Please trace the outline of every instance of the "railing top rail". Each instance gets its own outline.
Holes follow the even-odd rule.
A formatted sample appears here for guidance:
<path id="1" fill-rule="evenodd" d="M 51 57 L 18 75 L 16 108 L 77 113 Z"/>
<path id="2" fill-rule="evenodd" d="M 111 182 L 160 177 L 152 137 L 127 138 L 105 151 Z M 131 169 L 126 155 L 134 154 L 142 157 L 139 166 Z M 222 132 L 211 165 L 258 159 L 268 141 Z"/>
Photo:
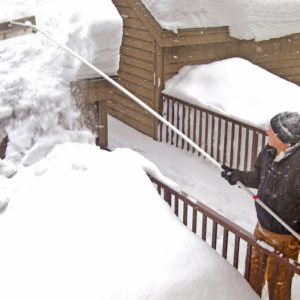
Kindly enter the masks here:
<path id="1" fill-rule="evenodd" d="M 220 225 L 227 229 L 251 245 L 262 251 L 276 261 L 285 266 L 289 268 L 294 272 L 300 276 L 300 265 L 298 262 L 287 259 L 278 255 L 279 253 L 271 251 L 263 246 L 254 236 L 244 229 L 218 213 L 204 204 L 200 202 L 194 202 L 178 192 L 169 187 L 152 176 L 148 174 L 148 175 L 152 182 L 153 182 L 172 194 L 179 199 L 183 201 L 193 208 L 202 213 L 205 213 L 206 216 L 215 221 Z"/>
<path id="2" fill-rule="evenodd" d="M 257 127 L 241 121 L 224 115 L 208 109 L 203 107 L 199 105 L 192 104 L 178 98 L 162 93 L 161 94 L 161 98 L 165 97 L 182 104 L 188 105 L 193 108 L 198 110 L 200 109 L 206 113 L 212 114 L 213 115 L 219 118 L 233 123 L 240 126 L 251 129 L 251 130 L 256 131 L 262 134 L 266 135 L 266 130 L 262 128 Z"/>

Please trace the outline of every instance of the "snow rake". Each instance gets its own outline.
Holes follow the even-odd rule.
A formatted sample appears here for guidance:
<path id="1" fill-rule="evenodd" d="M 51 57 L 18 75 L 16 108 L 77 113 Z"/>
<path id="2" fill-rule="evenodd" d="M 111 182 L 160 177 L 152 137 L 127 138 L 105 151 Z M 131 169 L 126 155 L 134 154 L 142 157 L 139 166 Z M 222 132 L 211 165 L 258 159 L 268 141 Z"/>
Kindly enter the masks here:
<path id="1" fill-rule="evenodd" d="M 129 91 L 112 79 L 99 69 L 97 68 L 82 57 L 66 46 L 57 41 L 48 34 L 41 30 L 33 24 L 15 21 L 9 22 L 9 26 L 23 27 L 27 28 L 28 27 L 32 28 L 32 32 L 39 32 L 45 36 L 45 37 L 53 42 L 93 70 L 110 83 L 115 87 L 126 95 L 130 98 L 136 103 L 142 107 L 156 118 L 167 126 L 177 134 L 188 143 L 196 150 L 200 153 L 214 165 L 222 171 L 222 168 L 220 164 L 201 148 L 173 125 L 151 108 Z M 237 185 L 241 188 L 254 200 L 262 207 L 283 226 L 293 235 L 300 241 L 300 235 L 294 230 L 266 205 L 253 193 L 243 184 L 238 180 Z"/>
<path id="2" fill-rule="evenodd" d="M 0 23 L 0 40 L 3 40 L 31 33 L 35 32 L 34 28 L 30 26 L 22 27 L 12 26 L 11 22 L 15 22 L 27 24 L 36 24 L 36 21 L 34 16 L 30 16 L 30 17 L 21 18 L 16 20 L 2 23 Z"/>

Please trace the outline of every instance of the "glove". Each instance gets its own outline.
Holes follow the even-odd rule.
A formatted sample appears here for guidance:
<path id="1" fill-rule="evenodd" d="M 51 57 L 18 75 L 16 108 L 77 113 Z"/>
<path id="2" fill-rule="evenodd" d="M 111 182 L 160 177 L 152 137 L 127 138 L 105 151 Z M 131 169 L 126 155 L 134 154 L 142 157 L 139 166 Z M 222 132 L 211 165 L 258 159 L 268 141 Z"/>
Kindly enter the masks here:
<path id="1" fill-rule="evenodd" d="M 225 165 L 223 165 L 221 166 L 224 171 L 221 172 L 221 176 L 227 180 L 231 185 L 235 185 L 239 179 L 239 171 L 235 169 L 229 167 Z"/>

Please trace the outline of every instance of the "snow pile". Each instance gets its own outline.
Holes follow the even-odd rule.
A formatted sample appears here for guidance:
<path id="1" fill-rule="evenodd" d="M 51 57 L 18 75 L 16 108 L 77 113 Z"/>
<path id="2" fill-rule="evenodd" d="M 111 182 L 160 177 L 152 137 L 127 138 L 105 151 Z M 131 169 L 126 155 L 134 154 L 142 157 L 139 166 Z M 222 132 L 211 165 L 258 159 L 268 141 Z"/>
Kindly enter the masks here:
<path id="1" fill-rule="evenodd" d="M 295 111 L 300 112 L 300 87 L 273 74 L 257 66 L 246 60 L 239 58 L 231 58 L 207 64 L 192 66 L 186 66 L 181 69 L 178 74 L 166 82 L 164 93 L 169 95 L 212 110 L 264 129 L 267 129 L 270 120 L 275 114 L 285 111 Z"/>
<path id="2" fill-rule="evenodd" d="M 238 299 L 259 299 L 242 276 L 235 270 L 220 256 L 179 222 L 177 218 L 159 196 L 142 169 L 149 164 L 130 150 L 122 149 L 109 153 L 91 145 L 67 143 L 55 147 L 45 159 L 29 167 L 21 167 L 13 178 L 4 180 L 5 188 L 1 193 L 10 199 L 8 207 L 0 216 L 0 245 L 2 260 L 0 271 L 1 299 L 9 300 L 24 299 L 71 299 L 76 300 L 91 299 L 140 299 L 166 300 L 183 299 L 232 299 L 232 290 Z"/>
<path id="3" fill-rule="evenodd" d="M 162 28 L 175 31 L 176 33 L 178 29 L 229 26 L 230 35 L 240 39 L 245 39 L 266 40 L 272 38 L 276 38 L 291 34 L 300 32 L 300 0 L 278 0 L 274 1 L 264 0 L 254 0 L 250 1 L 244 0 L 181 0 L 141 0 L 161 26 Z"/>
<path id="4" fill-rule="evenodd" d="M 5 135 L 9 135 L 9 143 L 7 151 L 7 159 L 0 162 L 0 173 L 10 177 L 16 170 L 19 164 L 28 151 L 33 150 L 34 154 L 26 160 L 26 164 L 33 163 L 32 157 L 38 159 L 37 152 L 42 158 L 55 144 L 68 141 L 87 142 L 94 142 L 94 137 L 82 127 L 80 115 L 70 94 L 69 81 L 82 76 L 87 77 L 96 76 L 80 65 L 78 61 L 49 41 L 42 35 L 38 33 L 1 41 L 0 60 L 0 141 Z M 52 1 L 34 0 L 24 2 L 19 0 L 9 1 L 0 0 L 1 21 L 6 21 L 17 18 L 34 15 L 36 16 L 37 26 L 52 36 L 61 43 L 67 43 L 70 48 L 76 51 L 109 75 L 115 74 L 118 70 L 119 56 L 119 50 L 122 32 L 122 21 L 111 1 L 91 1 L 89 6 L 84 0 L 76 0 L 71 7 L 69 2 L 56 0 Z M 107 36 L 114 37 L 108 40 Z"/>

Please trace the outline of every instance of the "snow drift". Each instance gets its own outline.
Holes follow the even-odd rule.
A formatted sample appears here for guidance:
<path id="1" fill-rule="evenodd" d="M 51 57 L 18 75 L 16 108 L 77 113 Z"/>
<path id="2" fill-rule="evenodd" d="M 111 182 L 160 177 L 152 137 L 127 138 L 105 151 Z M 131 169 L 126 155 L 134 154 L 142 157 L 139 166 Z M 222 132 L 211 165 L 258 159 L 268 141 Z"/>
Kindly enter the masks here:
<path id="1" fill-rule="evenodd" d="M 120 149 L 111 153 L 101 150 L 97 146 L 69 143 L 57 146 L 46 158 L 29 167 L 21 167 L 13 179 L 6 179 L 5 188 L 2 192 L 9 200 L 8 208 L 0 217 L 0 248 L 3 259 L 0 270 L 1 298 L 8 300 L 25 299 L 37 300 L 44 299 L 81 299 L 125 299 L 136 300 L 213 299 L 232 300 L 232 290 L 238 299 L 259 299 L 244 278 L 228 263 L 182 224 L 161 199 L 142 168 L 151 169 L 148 162 L 140 156 L 130 150 Z"/>

